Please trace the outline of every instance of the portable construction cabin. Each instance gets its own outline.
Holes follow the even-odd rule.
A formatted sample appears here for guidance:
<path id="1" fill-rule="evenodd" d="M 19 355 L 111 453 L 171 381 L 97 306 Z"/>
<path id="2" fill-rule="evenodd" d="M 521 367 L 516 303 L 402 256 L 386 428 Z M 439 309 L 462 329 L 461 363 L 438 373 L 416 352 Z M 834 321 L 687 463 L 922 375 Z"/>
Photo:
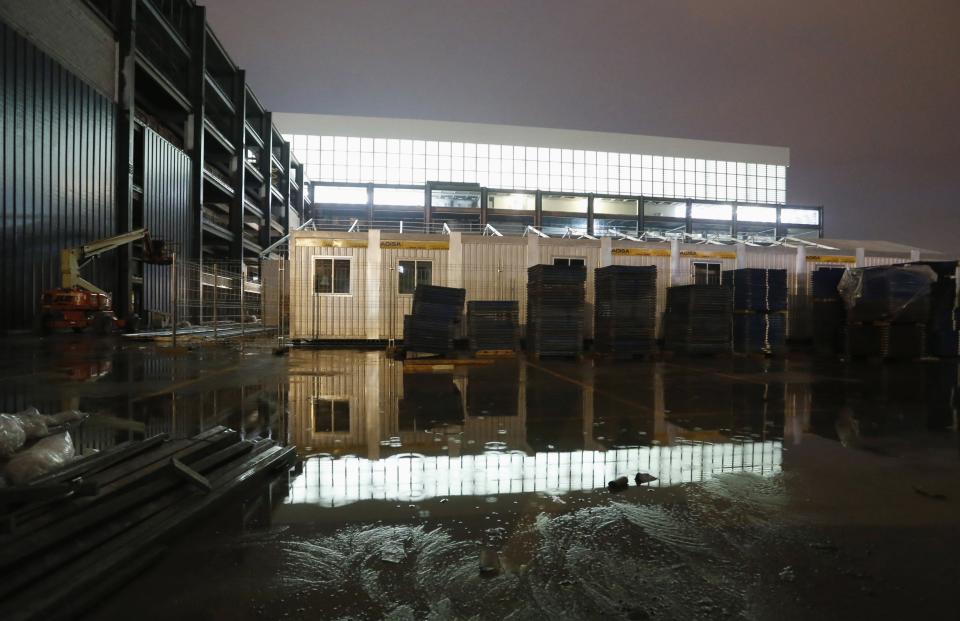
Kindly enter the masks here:
<path id="1" fill-rule="evenodd" d="M 594 268 L 610 265 L 653 265 L 657 267 L 657 317 L 663 314 L 667 287 L 674 285 L 720 283 L 724 271 L 745 267 L 783 269 L 787 272 L 790 308 L 788 337 L 795 340 L 809 337 L 808 298 L 810 274 L 817 269 L 886 265 L 914 260 L 948 260 L 944 254 L 886 242 L 787 239 L 777 245 L 717 244 L 641 241 L 632 239 L 594 238 L 552 238 L 531 233 L 525 236 L 496 236 L 455 232 L 446 235 L 401 233 L 376 230 L 359 232 L 292 230 L 289 242 L 289 268 L 284 272 L 264 269 L 264 274 L 288 274 L 290 337 L 295 340 L 386 340 L 403 338 L 403 316 L 411 312 L 413 292 L 418 283 L 466 288 L 466 300 L 516 300 L 520 305 L 520 324 L 525 327 L 527 268 L 539 264 L 578 264 L 587 267 L 585 316 L 586 338 L 593 337 Z"/>

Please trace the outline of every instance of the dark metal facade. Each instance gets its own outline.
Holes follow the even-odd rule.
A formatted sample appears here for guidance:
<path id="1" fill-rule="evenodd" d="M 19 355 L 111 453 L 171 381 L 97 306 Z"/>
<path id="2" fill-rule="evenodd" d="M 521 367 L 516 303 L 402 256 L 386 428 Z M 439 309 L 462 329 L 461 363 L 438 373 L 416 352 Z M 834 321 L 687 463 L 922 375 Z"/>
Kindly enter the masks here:
<path id="1" fill-rule="evenodd" d="M 59 250 L 115 234 L 116 221 L 114 203 L 115 105 L 61 66 L 4 23 L 0 22 L 0 173 L 2 197 L 2 228 L 0 232 L 0 331 L 30 327 L 42 291 L 59 285 Z M 83 274 L 108 292 L 114 289 L 116 272 L 110 259 L 100 259 Z"/>
<path id="2" fill-rule="evenodd" d="M 154 239 L 160 239 L 172 244 L 171 248 L 181 257 L 187 258 L 182 252 L 195 246 L 199 232 L 192 221 L 191 196 L 191 159 L 186 153 L 148 128 L 144 128 L 143 202 L 144 225 Z M 171 288 L 169 275 L 171 270 L 169 266 L 143 265 L 143 310 L 169 313 L 173 310 L 170 305 Z M 186 299 L 187 273 L 185 269 L 177 276 L 180 299 Z"/>

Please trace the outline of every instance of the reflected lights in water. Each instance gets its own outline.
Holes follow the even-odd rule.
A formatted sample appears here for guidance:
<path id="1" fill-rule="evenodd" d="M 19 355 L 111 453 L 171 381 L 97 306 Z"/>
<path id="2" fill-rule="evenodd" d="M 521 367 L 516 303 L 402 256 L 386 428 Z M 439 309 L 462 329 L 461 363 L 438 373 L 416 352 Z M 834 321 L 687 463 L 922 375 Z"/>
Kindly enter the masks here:
<path id="1" fill-rule="evenodd" d="M 685 443 L 672 446 L 633 447 L 600 451 L 544 452 L 527 455 L 521 452 L 493 452 L 455 457 L 431 456 L 409 453 L 378 460 L 350 456 L 337 459 L 330 456 L 316 456 L 305 460 L 303 473 L 293 481 L 286 503 L 337 507 L 363 500 L 420 501 L 439 496 L 481 496 L 528 492 L 561 493 L 602 488 L 612 479 L 642 471 L 659 478 L 650 485 L 663 486 L 705 480 L 722 473 L 749 472 L 768 477 L 781 471 L 782 441 L 766 441 L 722 444 Z"/>

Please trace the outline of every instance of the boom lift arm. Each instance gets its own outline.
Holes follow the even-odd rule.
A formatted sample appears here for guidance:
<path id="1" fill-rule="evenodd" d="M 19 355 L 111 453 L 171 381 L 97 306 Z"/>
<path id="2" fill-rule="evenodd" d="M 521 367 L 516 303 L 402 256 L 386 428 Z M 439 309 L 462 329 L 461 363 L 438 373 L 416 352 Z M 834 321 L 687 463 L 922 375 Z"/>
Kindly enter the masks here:
<path id="1" fill-rule="evenodd" d="M 163 245 L 159 242 L 152 244 L 146 228 L 140 228 L 122 234 L 88 243 L 75 248 L 63 249 L 60 254 L 61 287 L 66 289 L 79 288 L 102 295 L 109 295 L 85 279 L 80 275 L 80 270 L 93 259 L 102 254 L 144 238 L 144 261 L 148 263 L 156 263 L 163 264 L 171 262 L 168 257 L 163 256 Z"/>

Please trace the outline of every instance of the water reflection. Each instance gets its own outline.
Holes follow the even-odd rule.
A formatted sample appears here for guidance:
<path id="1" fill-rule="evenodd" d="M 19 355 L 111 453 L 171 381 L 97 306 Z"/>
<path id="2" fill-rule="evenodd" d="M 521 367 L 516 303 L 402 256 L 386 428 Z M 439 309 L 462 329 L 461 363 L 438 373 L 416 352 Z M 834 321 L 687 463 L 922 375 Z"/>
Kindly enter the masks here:
<path id="1" fill-rule="evenodd" d="M 694 427 L 684 417 L 696 414 L 677 397 L 677 415 L 668 415 L 664 393 L 665 366 L 658 364 L 636 364 L 605 368 L 586 363 L 529 363 L 519 359 L 495 360 L 486 364 L 436 368 L 391 361 L 380 353 L 296 351 L 291 354 L 290 438 L 307 458 L 303 474 L 292 482 L 289 502 L 336 506 L 372 499 L 413 502 L 439 496 L 471 496 L 544 492 L 553 494 L 602 488 L 614 477 L 644 471 L 658 477 L 657 486 L 704 480 L 722 472 L 753 472 L 768 476 L 780 471 L 783 444 L 774 429 L 760 425 L 759 434 L 736 436 L 723 413 Z"/>

